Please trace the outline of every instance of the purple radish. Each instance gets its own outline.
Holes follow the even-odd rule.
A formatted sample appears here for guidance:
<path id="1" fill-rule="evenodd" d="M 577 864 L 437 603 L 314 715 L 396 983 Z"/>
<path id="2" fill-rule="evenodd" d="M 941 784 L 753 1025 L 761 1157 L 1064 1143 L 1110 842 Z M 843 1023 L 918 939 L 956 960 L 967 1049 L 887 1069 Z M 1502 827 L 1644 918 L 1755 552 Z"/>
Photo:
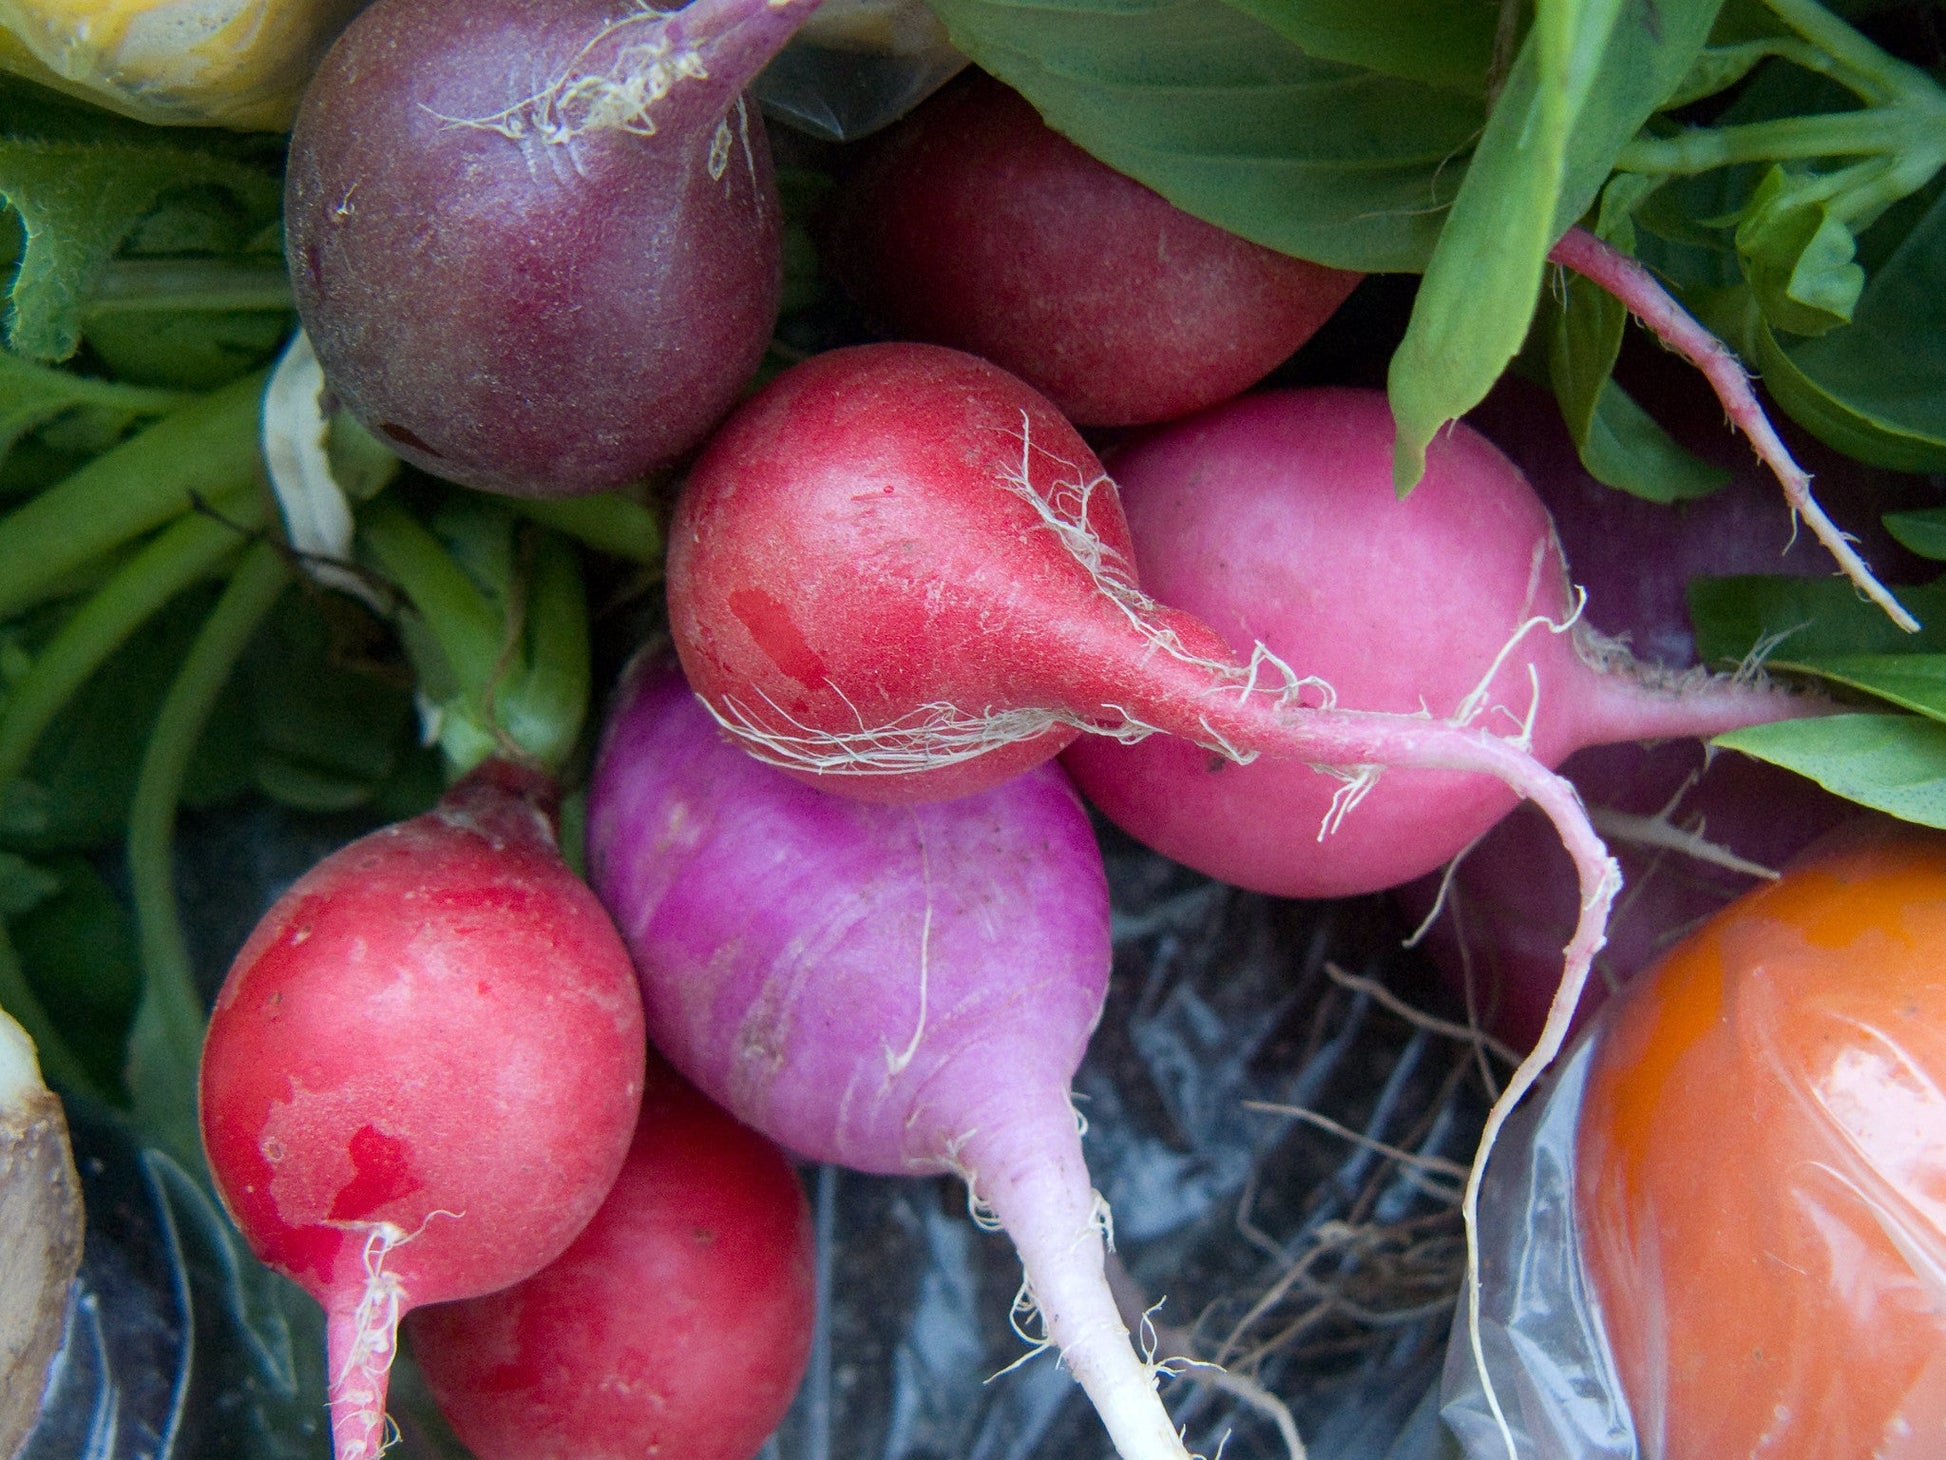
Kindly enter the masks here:
<path id="1" fill-rule="evenodd" d="M 1088 820 L 1064 775 L 1049 764 L 976 796 L 920 806 L 873 805 L 829 796 L 749 757 L 728 743 L 678 675 L 640 667 L 626 679 L 606 731 L 589 799 L 591 881 L 617 920 L 640 973 L 652 1042 L 699 1088 L 751 1126 L 805 1157 L 876 1173 L 959 1174 L 977 1210 L 988 1213 L 1013 1237 L 1026 1273 L 1021 1302 L 1090 1396 L 1124 1460 L 1183 1460 L 1184 1450 L 1157 1396 L 1154 1369 L 1135 1354 L 1103 1274 L 1107 1214 L 1085 1168 L 1069 1084 L 1102 1009 L 1111 957 L 1106 879 Z"/>
<path id="2" fill-rule="evenodd" d="M 688 451 L 732 404 L 759 365 L 779 308 L 782 272 L 779 204 L 762 119 L 740 91 L 813 8 L 817 0 L 699 0 L 668 14 L 635 0 L 378 0 L 339 38 L 306 94 L 293 135 L 286 191 L 287 249 L 299 312 L 332 388 L 368 427 L 421 469 L 476 487 L 536 497 L 575 494 L 618 486 Z"/>

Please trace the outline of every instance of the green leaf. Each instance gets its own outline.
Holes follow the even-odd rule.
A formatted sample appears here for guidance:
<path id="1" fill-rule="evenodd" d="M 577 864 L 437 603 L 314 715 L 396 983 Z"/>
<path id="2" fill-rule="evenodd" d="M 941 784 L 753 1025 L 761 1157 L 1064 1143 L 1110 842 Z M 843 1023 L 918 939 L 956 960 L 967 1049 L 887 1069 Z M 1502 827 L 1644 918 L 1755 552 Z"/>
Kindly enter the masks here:
<path id="1" fill-rule="evenodd" d="M 1520 347 L 1533 315 L 1548 249 L 1594 200 L 1622 147 L 1684 76 L 1706 39 L 1720 0 L 1683 0 L 1648 11 L 1613 0 L 1540 0 L 1534 23 L 1478 146 L 1426 272 L 1404 340 L 1392 360 L 1388 383 L 1397 430 L 1394 476 L 1401 493 L 1415 485 L 1424 471 L 1426 446 L 1446 424 L 1477 405 Z"/>
<path id="2" fill-rule="evenodd" d="M 1809 337 L 1850 322 L 1865 285 L 1864 269 L 1856 262 L 1857 244 L 1848 226 L 1830 212 L 1823 199 L 1806 195 L 1806 186 L 1815 180 L 1780 166 L 1771 169 L 1746 208 L 1734 235 L 1740 260 L 1767 319 L 1773 327 Z"/>
<path id="3" fill-rule="evenodd" d="M 1714 743 L 1803 774 L 1837 795 L 1903 819 L 1938 828 L 1946 828 L 1946 724 L 1912 715 L 1847 714 L 1780 722 L 1743 729 L 1717 737 Z"/>
<path id="4" fill-rule="evenodd" d="M 1897 542 L 1914 553 L 1932 560 L 1946 560 L 1946 508 L 1886 513 L 1882 515 L 1881 521 Z"/>
<path id="5" fill-rule="evenodd" d="M 1768 388 L 1792 417 L 1841 451 L 1873 464 L 1906 471 L 1946 470 L 1946 190 L 1940 190 L 1890 256 L 1871 275 L 1849 325 L 1813 339 L 1784 345 L 1762 324 L 1755 330 L 1754 359 Z"/>
<path id="6" fill-rule="evenodd" d="M 1687 594 L 1699 657 L 1705 664 L 1724 665 L 1739 663 L 1755 650 L 1766 646 L 1774 659 L 1804 662 L 1858 654 L 1946 653 L 1946 582 L 1899 589 L 1900 598 L 1926 627 L 1908 635 L 1840 578 L 1804 578 L 1754 575 L 1693 580 Z"/>
<path id="7" fill-rule="evenodd" d="M 1272 29 L 1220 0 L 930 0 L 960 51 L 1031 100 L 1052 126 L 1107 163 L 1150 186 L 1187 211 L 1267 246 L 1338 267 L 1370 271 L 1413 271 L 1424 267 L 1484 115 L 1483 96 L 1423 85 L 1308 55 Z"/>
<path id="8" fill-rule="evenodd" d="M 0 457 L 4 457 L 23 436 L 70 412 L 89 412 L 108 421 L 116 436 L 136 417 L 161 413 L 183 403 L 183 396 L 176 391 L 152 389 L 88 377 L 39 364 L 0 350 Z"/>
<path id="9" fill-rule="evenodd" d="M 1406 79 L 1454 87 L 1478 95 L 1492 61 L 1500 8 L 1498 0 L 1230 0 L 1237 8 L 1271 26 L 1311 56 Z"/>
<path id="10" fill-rule="evenodd" d="M 1598 481 L 1639 498 L 1665 504 L 1705 497 L 1728 483 L 1731 473 L 1702 460 L 1681 446 L 1611 378 L 1603 382 L 1583 441 L 1579 443 L 1582 462 Z"/>
<path id="11" fill-rule="evenodd" d="M 0 919 L 12 919 L 28 912 L 57 893 L 61 885 L 59 877 L 13 853 L 0 852 Z"/>
<path id="12" fill-rule="evenodd" d="M 123 904 L 86 858 L 71 854 L 56 858 L 47 869 L 60 880 L 59 890 L 11 924 L 15 946 L 26 978 L 56 1025 L 68 1034 L 72 1046 L 100 1089 L 112 1092 L 119 1088 L 125 1041 L 139 987 L 132 925 Z"/>
<path id="13" fill-rule="evenodd" d="M 85 327 L 89 347 L 120 379 L 184 390 L 212 390 L 268 362 L 290 334 L 291 319 L 283 313 L 231 311 L 167 312 L 90 314 Z"/>
<path id="14" fill-rule="evenodd" d="M 1769 47 L 1760 42 L 1744 42 L 1725 46 L 1710 46 L 1698 53 L 1689 70 L 1670 95 L 1665 98 L 1659 109 L 1674 110 L 1723 91 L 1741 80 L 1770 54 Z"/>
<path id="15" fill-rule="evenodd" d="M 42 359 L 61 361 L 73 353 L 81 337 L 81 313 L 91 285 L 129 234 L 169 191 L 197 183 L 227 188 L 259 211 L 275 212 L 278 189 L 274 180 L 232 159 L 181 147 L 118 142 L 54 141 L 14 137 L 0 141 L 0 195 L 19 214 L 25 233 L 25 249 L 11 289 L 7 341 L 16 352 Z"/>
<path id="16" fill-rule="evenodd" d="M 1914 654 L 1851 655 L 1795 660 L 1782 665 L 1843 684 L 1932 719 L 1946 720 L 1946 654 Z"/>

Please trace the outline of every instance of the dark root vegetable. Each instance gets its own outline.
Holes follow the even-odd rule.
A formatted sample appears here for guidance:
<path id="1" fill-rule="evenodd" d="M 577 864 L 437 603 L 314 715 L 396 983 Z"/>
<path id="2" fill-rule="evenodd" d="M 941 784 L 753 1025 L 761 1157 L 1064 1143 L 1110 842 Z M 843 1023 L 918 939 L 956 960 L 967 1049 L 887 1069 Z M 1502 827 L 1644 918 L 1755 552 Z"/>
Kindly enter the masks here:
<path id="1" fill-rule="evenodd" d="M 1304 343 L 1344 300 L 1361 276 L 1277 253 L 1194 217 L 1093 157 L 1046 126 L 1025 99 L 981 74 L 970 71 L 884 137 L 842 185 L 833 212 L 831 263 L 858 302 L 899 334 L 982 354 L 1038 388 L 1078 425 L 1131 425 L 1174 418 L 1230 397 L 1256 382 Z"/>
<path id="2" fill-rule="evenodd" d="M 787 1411 L 809 1357 L 815 1309 L 812 1221 L 798 1178 L 777 1147 L 706 1100 L 663 1063 L 652 1057 L 634 1144 L 607 1200 L 565 1253 L 526 1281 L 487 1296 L 415 1310 L 405 1324 L 415 1359 L 441 1409 L 477 1460 L 630 1460 L 665 1454 L 687 1460 L 751 1460 Z"/>
<path id="3" fill-rule="evenodd" d="M 337 1460 L 372 1460 L 381 1446 L 388 1374 L 398 1317 L 414 1306 L 491 1292 L 529 1275 L 559 1254 L 593 1215 L 622 1166 L 640 1104 L 645 1046 L 640 997 L 627 953 L 599 904 L 563 863 L 553 837 L 550 784 L 507 761 L 490 761 L 455 786 L 433 812 L 364 837 L 318 864 L 277 901 L 238 954 L 211 1016 L 199 1084 L 204 1144 L 221 1197 L 257 1256 L 315 1296 L 326 1309 L 332 1420 Z"/>
<path id="4" fill-rule="evenodd" d="M 331 387 L 367 426 L 416 466 L 468 485 L 524 495 L 565 495 L 618 486 L 690 449 L 732 403 L 762 359 L 782 289 L 779 208 L 762 119 L 739 92 L 816 0 L 699 0 L 673 13 L 607 0 L 379 0 L 340 37 L 306 95 L 293 136 L 286 192 L 287 248 L 299 309 Z"/>

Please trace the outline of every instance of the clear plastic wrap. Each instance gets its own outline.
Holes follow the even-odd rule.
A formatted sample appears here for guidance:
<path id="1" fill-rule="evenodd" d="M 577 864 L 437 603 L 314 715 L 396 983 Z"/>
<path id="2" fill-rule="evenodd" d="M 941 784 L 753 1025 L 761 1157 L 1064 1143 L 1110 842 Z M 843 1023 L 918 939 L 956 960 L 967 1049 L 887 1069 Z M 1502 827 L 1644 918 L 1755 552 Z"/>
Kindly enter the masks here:
<path id="1" fill-rule="evenodd" d="M 857 140 L 894 123 L 923 101 L 968 63 L 951 45 L 943 25 L 922 0 L 825 0 L 792 41 L 763 71 L 751 89 L 768 115 L 821 139 L 834 142 Z"/>
<path id="2" fill-rule="evenodd" d="M 1935 1457 L 1946 1453 L 1946 986 L 1946 851 L 1939 840 L 1879 831 L 1836 845 L 1712 921 L 1601 1013 L 1546 1095 L 1511 1124 L 1491 1168 L 1482 1203 L 1482 1345 L 1519 1455 L 1543 1460 L 1672 1459 L 1736 1455 Z M 1447 1355 L 1443 1411 L 1475 1460 L 1509 1453 L 1481 1389 L 1462 1312 Z"/>

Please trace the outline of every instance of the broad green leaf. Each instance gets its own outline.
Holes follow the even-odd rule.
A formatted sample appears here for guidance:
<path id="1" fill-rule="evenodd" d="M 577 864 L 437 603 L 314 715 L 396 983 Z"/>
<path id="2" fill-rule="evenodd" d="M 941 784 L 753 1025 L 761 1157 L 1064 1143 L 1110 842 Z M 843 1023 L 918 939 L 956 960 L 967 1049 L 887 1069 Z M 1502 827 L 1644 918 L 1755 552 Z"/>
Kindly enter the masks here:
<path id="1" fill-rule="evenodd" d="M 1849 326 L 1809 340 L 1784 344 L 1765 327 L 1756 331 L 1756 362 L 1768 386 L 1790 415 L 1836 448 L 1873 464 L 1908 471 L 1946 470 L 1946 191 L 1940 191 L 1887 260 L 1873 271 Z"/>
<path id="2" fill-rule="evenodd" d="M 26 978 L 55 1023 L 69 1035 L 72 1046 L 100 1089 L 111 1093 L 119 1089 L 127 1029 L 139 988 L 132 928 L 123 904 L 85 857 L 71 854 L 52 860 L 47 869 L 61 880 L 57 892 L 11 923 L 14 943 Z"/>
<path id="3" fill-rule="evenodd" d="M 1603 383 L 1580 450 L 1581 460 L 1592 475 L 1605 484 L 1643 499 L 1664 504 L 1700 498 L 1715 492 L 1730 480 L 1730 473 L 1695 456 L 1672 438 L 1612 377 Z"/>
<path id="4" fill-rule="evenodd" d="M 1736 664 L 1760 649 L 1777 661 L 1805 662 L 1859 654 L 1946 653 L 1946 582 L 1898 589 L 1899 597 L 1925 627 L 1908 635 L 1840 578 L 1806 578 L 1756 575 L 1700 579 L 1690 583 L 1687 597 L 1699 656 L 1706 665 Z"/>
<path id="5" fill-rule="evenodd" d="M 961 51 L 1033 102 L 1051 126 L 1117 169 L 1147 184 L 1187 211 L 1270 247 L 1335 266 L 1368 271 L 1415 271 L 1424 267 L 1484 115 L 1483 99 L 1309 56 L 1272 29 L 1220 0 L 929 0 Z"/>
<path id="6" fill-rule="evenodd" d="M 1392 360 L 1388 387 L 1397 428 L 1394 481 L 1403 493 L 1417 482 L 1424 469 L 1425 449 L 1436 433 L 1479 402 L 1519 349 L 1535 309 L 1548 249 L 1594 200 L 1623 145 L 1681 80 L 1706 40 L 1720 0 L 1684 0 L 1648 11 L 1611 0 L 1540 0 L 1533 25 L 1479 144 L 1435 249 L 1404 339 Z"/>
<path id="7" fill-rule="evenodd" d="M 1846 685 L 1935 720 L 1946 720 L 1946 654 L 1915 653 L 1835 656 L 1791 661 L 1782 665 Z"/>
<path id="8" fill-rule="evenodd" d="M 1748 205 L 1734 235 L 1740 259 L 1766 317 L 1773 327 L 1812 337 L 1849 322 L 1865 284 L 1865 272 L 1856 261 L 1857 245 L 1850 229 L 1817 198 L 1804 196 L 1809 177 L 1780 167 L 1771 168 Z"/>
<path id="9" fill-rule="evenodd" d="M 224 188 L 247 200 L 255 210 L 274 212 L 279 189 L 273 179 L 232 159 L 174 146 L 11 138 L 0 140 L 0 195 L 20 215 L 26 245 L 10 293 L 8 343 L 15 351 L 37 358 L 60 361 L 73 353 L 81 337 L 81 313 L 90 285 L 138 223 L 172 190 L 200 184 Z"/>
<path id="10" fill-rule="evenodd" d="M 60 891 L 61 882 L 58 876 L 16 854 L 0 851 L 0 919 L 10 919 L 24 915 Z"/>
<path id="11" fill-rule="evenodd" d="M 1485 88 L 1501 9 L 1498 0 L 1230 0 L 1236 7 L 1273 27 L 1312 57 L 1352 65 L 1391 76 L 1455 87 L 1478 96 Z"/>
<path id="12" fill-rule="evenodd" d="M 1805 775 L 1837 795 L 1903 819 L 1946 829 L 1946 724 L 1914 715 L 1849 714 L 1780 722 L 1747 728 L 1716 737 L 1714 744 L 1739 751 Z"/>
<path id="13" fill-rule="evenodd" d="M 1934 560 L 1946 560 L 1946 508 L 1887 513 L 1880 519 L 1887 529 L 1900 544 L 1916 554 Z"/>
<path id="14" fill-rule="evenodd" d="M 1744 42 L 1728 45 L 1707 47 L 1696 56 L 1689 70 L 1670 95 L 1664 99 L 1660 109 L 1673 110 L 1717 94 L 1741 80 L 1769 55 L 1769 48 L 1760 42 Z"/>

